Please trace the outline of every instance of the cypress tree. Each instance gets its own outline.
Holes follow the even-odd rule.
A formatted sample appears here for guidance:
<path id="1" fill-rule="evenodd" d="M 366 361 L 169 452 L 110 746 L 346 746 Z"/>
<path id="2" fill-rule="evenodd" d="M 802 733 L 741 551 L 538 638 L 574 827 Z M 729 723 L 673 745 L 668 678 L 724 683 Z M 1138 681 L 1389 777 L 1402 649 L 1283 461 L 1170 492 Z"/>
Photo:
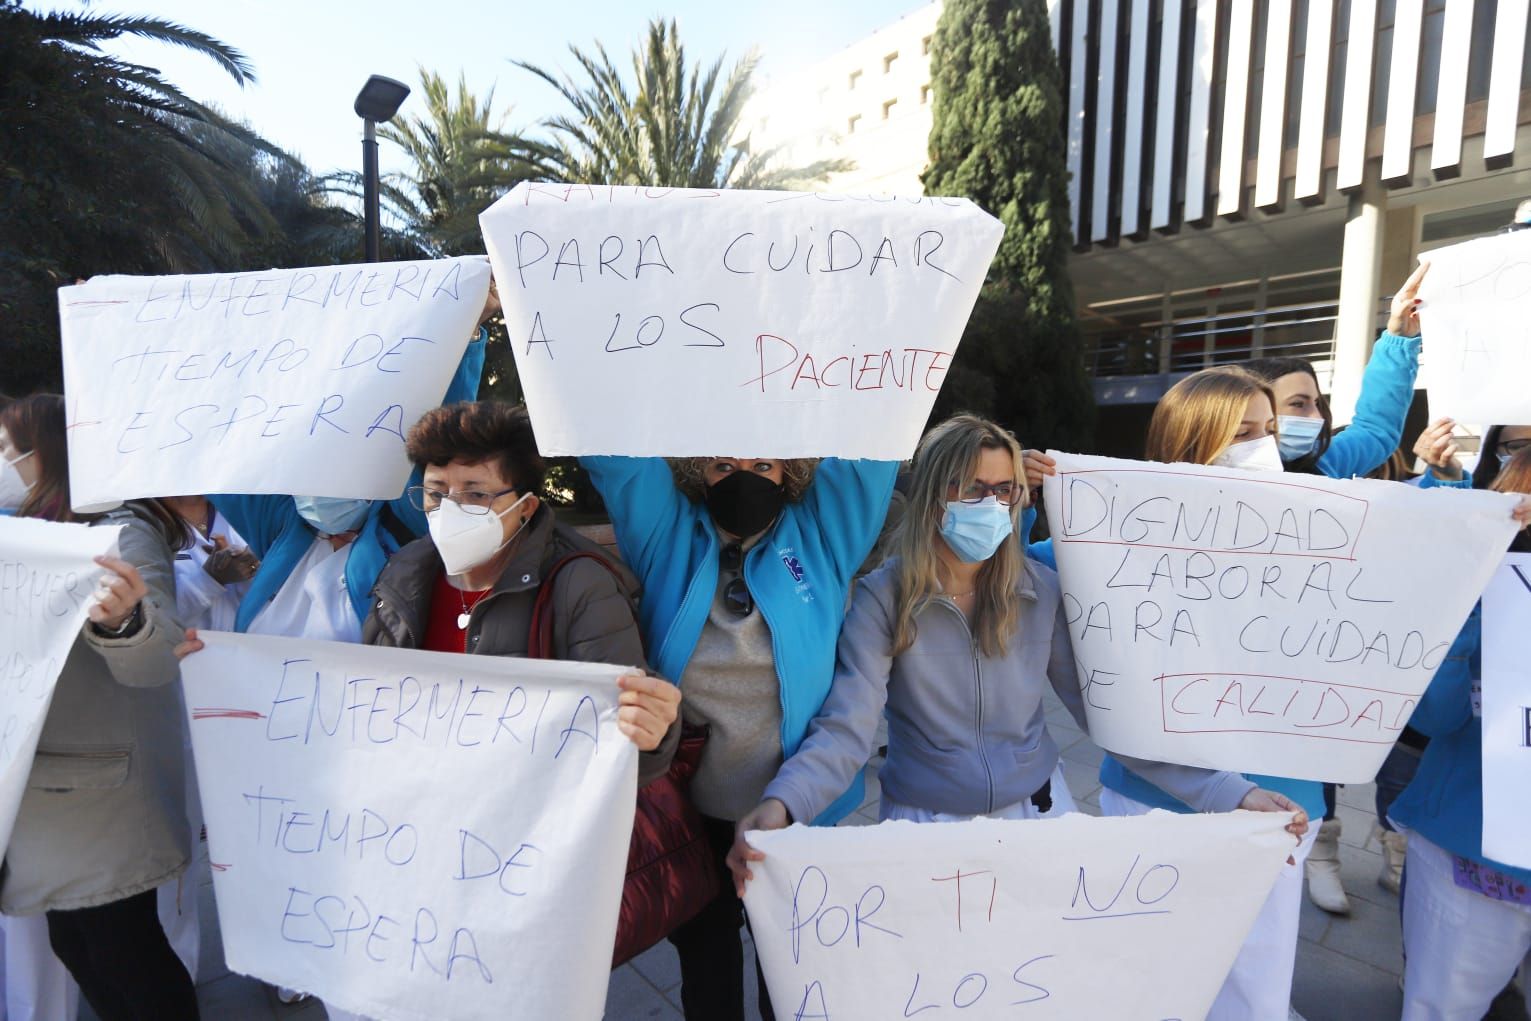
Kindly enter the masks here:
<path id="1" fill-rule="evenodd" d="M 929 139 L 930 164 L 922 179 L 926 194 L 967 197 L 1000 219 L 1007 228 L 933 417 L 965 409 L 988 415 L 1014 429 L 1024 444 L 1079 449 L 1087 443 L 1094 418 L 1093 390 L 1085 372 L 1067 263 L 1071 241 L 1060 68 L 1051 45 L 1049 21 L 1044 0 L 946 0 L 932 43 L 933 124 Z"/>

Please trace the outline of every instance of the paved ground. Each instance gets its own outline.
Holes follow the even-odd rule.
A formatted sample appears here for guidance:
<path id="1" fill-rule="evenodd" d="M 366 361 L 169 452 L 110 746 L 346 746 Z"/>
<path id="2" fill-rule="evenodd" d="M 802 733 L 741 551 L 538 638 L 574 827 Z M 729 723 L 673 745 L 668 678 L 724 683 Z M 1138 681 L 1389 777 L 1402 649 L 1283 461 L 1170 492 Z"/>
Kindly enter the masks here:
<path id="1" fill-rule="evenodd" d="M 1397 898 L 1376 885 L 1381 855 L 1372 834 L 1373 789 L 1369 785 L 1341 790 L 1339 813 L 1343 821 L 1342 873 L 1354 910 L 1349 919 L 1328 916 L 1304 900 L 1292 1003 L 1310 1021 L 1383 1021 L 1399 1017 L 1401 956 Z M 282 1007 L 271 990 L 255 980 L 227 972 L 214 919 L 215 907 L 210 886 L 203 889 L 204 946 L 199 989 L 204 1018 L 216 1021 L 320 1021 L 326 1014 L 316 1002 Z M 676 957 L 667 944 L 662 944 L 611 975 L 607 1017 L 613 1021 L 679 1021 L 679 972 Z M 1063 750 L 1065 778 L 1082 810 L 1097 814 L 1099 750 L 1081 733 L 1062 706 L 1053 701 L 1048 712 L 1049 726 Z M 878 791 L 874 775 L 865 804 L 845 824 L 875 823 Z M 1496 1021 L 1521 1021 L 1526 1017 L 1517 998 L 1505 998 L 1489 1016 Z M 753 1017 L 754 982 L 747 982 Z"/>

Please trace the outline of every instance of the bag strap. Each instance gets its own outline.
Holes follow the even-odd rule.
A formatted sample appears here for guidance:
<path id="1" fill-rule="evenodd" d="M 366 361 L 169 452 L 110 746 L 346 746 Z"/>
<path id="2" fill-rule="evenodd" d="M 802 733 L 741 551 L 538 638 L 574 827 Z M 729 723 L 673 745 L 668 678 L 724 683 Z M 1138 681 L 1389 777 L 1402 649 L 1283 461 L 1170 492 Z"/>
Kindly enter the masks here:
<path id="1" fill-rule="evenodd" d="M 379 524 L 393 539 L 398 549 L 402 549 L 417 538 L 410 528 L 399 518 L 388 503 L 384 503 L 379 515 Z"/>
<path id="2" fill-rule="evenodd" d="M 590 551 L 578 551 L 560 558 L 548 570 L 541 581 L 536 595 L 529 629 L 527 658 L 548 659 L 554 658 L 553 643 L 553 606 L 554 582 L 558 574 L 570 563 L 583 559 L 589 559 L 598 563 L 611 574 L 619 590 L 623 590 L 623 580 L 615 567 L 605 557 Z"/>

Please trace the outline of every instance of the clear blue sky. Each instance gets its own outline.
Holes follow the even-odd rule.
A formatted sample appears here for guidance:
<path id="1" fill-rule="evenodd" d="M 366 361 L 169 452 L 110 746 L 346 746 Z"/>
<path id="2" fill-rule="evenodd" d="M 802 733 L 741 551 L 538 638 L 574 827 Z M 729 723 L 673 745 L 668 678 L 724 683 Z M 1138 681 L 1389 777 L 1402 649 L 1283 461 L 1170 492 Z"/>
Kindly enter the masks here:
<path id="1" fill-rule="evenodd" d="M 241 90 L 212 62 L 170 46 L 113 45 L 121 56 L 159 68 L 193 98 L 214 103 L 302 158 L 317 172 L 359 166 L 361 125 L 351 108 L 355 93 L 370 73 L 380 73 L 416 86 L 421 65 L 454 79 L 460 70 L 480 95 L 494 87 L 496 112 L 509 108 L 508 128 L 523 128 L 559 108 L 555 92 L 508 62 L 514 58 L 568 69 L 568 44 L 588 46 L 598 39 L 627 67 L 626 56 L 652 16 L 675 17 L 689 56 L 711 60 L 726 52 L 729 62 L 754 46 L 760 50 L 764 75 L 783 75 L 813 63 L 924 5 L 929 0 L 771 0 L 750 4 L 675 0 L 663 5 L 631 0 L 559 0 L 534 4 L 511 0 L 438 0 L 434 2 L 391 0 L 98 0 L 88 8 L 94 13 L 151 14 L 204 31 L 242 50 L 254 64 L 258 82 Z M 80 10 L 82 5 L 57 0 L 27 0 L 29 8 Z M 400 164 L 384 143 L 381 160 L 385 171 Z M 418 89 L 400 112 L 418 110 Z"/>

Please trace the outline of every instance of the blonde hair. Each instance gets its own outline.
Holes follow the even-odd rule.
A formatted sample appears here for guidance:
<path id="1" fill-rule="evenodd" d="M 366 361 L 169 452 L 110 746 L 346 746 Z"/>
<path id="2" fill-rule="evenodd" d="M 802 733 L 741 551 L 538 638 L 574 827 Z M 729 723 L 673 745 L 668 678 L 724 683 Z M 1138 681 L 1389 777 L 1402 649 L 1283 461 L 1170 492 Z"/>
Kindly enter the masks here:
<path id="1" fill-rule="evenodd" d="M 1496 492 L 1522 494 L 1531 494 L 1531 449 L 1523 449 L 1512 456 L 1506 464 L 1500 469 L 1499 473 L 1489 488 Z M 1487 450 L 1482 457 L 1495 457 L 1493 450 Z"/>
<path id="2" fill-rule="evenodd" d="M 710 457 L 687 457 L 667 459 L 677 487 L 694 502 L 703 502 L 706 494 L 705 469 L 717 459 Z M 802 499 L 813 480 L 818 460 L 814 458 L 779 458 L 782 467 L 784 494 L 788 502 L 797 502 Z"/>
<path id="3" fill-rule="evenodd" d="M 1271 387 L 1255 375 L 1239 367 L 1227 366 L 1201 370 L 1186 377 L 1169 389 L 1156 406 L 1148 429 L 1145 452 L 1146 460 L 1167 463 L 1211 464 L 1233 441 L 1245 416 L 1249 400 L 1262 393 L 1275 411 L 1275 399 Z"/>
<path id="4" fill-rule="evenodd" d="M 954 483 L 960 492 L 973 482 L 983 450 L 1005 450 L 1013 457 L 1014 484 L 1025 493 L 1021 447 L 1012 433 L 995 423 L 970 414 L 958 414 L 927 432 L 915 454 L 907 497 L 907 509 L 894 546 L 898 558 L 893 651 L 896 656 L 911 647 L 917 635 L 916 618 L 939 591 L 937 546 L 935 541 L 948 499 L 948 487 Z M 1016 589 L 1025 567 L 1021 544 L 1013 533 L 980 568 L 977 577 L 973 630 L 984 653 L 992 658 L 1001 655 L 1018 625 L 1021 604 Z M 1025 503 L 1024 498 L 1010 509 L 1012 523 L 1017 523 Z"/>

